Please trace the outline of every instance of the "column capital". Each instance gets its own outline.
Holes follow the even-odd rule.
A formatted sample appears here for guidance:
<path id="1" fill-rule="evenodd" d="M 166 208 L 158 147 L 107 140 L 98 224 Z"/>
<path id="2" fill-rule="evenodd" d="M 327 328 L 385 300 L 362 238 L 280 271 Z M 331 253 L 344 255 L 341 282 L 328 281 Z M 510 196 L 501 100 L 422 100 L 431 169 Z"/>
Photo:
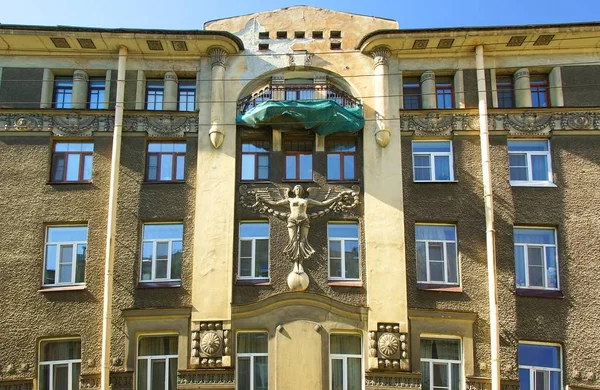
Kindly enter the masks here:
<path id="1" fill-rule="evenodd" d="M 219 46 L 211 46 L 207 51 L 208 55 L 212 56 L 211 57 L 211 67 L 218 66 L 216 65 L 221 66 L 224 68 L 226 67 L 226 60 L 228 53 L 226 50 Z"/>
<path id="2" fill-rule="evenodd" d="M 374 68 L 375 68 L 380 65 L 387 65 L 387 61 L 388 59 L 391 55 L 391 50 L 388 46 L 382 45 L 376 47 L 370 51 L 370 54 L 373 58 L 373 62 Z"/>
<path id="3" fill-rule="evenodd" d="M 76 81 L 83 81 L 87 83 L 89 80 L 87 73 L 81 70 L 75 70 L 73 73 L 73 80 Z"/>

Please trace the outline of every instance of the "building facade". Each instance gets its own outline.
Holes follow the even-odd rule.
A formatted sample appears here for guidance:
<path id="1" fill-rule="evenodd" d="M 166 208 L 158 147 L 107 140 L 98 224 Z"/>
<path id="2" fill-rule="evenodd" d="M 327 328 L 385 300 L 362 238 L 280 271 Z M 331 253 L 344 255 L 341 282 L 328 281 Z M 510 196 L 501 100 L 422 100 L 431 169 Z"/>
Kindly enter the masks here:
<path id="1" fill-rule="evenodd" d="M 403 30 L 392 20 L 300 6 L 207 22 L 202 30 L 172 31 L 0 25 L 0 285 L 0 389 L 74 390 L 80 388 L 146 389 L 337 390 L 411 388 L 460 390 L 491 388 L 494 339 L 498 340 L 501 388 L 543 390 L 600 388 L 600 297 L 600 277 L 593 260 L 600 249 L 600 194 L 594 184 L 600 180 L 600 24 Z M 487 176 L 491 182 L 492 213 L 483 200 Z M 496 305 L 490 303 L 490 290 L 497 292 Z M 482 154 L 481 139 L 490 141 Z"/>

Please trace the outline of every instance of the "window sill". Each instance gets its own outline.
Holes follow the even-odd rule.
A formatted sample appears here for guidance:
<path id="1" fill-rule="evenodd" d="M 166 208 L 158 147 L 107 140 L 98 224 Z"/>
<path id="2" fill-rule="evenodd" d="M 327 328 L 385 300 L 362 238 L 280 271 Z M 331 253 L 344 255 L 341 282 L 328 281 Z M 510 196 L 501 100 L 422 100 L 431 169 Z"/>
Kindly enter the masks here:
<path id="1" fill-rule="evenodd" d="M 413 183 L 420 184 L 431 184 L 450 183 L 458 183 L 458 180 L 436 180 L 438 181 L 431 180 L 427 181 L 423 180 L 413 180 Z"/>
<path id="2" fill-rule="evenodd" d="M 145 185 L 148 184 L 152 185 L 155 184 L 181 184 L 185 183 L 185 180 L 179 180 L 175 181 L 144 181 L 141 183 Z"/>
<path id="3" fill-rule="evenodd" d="M 181 281 L 179 280 L 175 280 L 171 281 L 142 281 L 138 282 L 138 288 L 142 289 L 163 288 L 177 288 L 181 287 Z"/>
<path id="4" fill-rule="evenodd" d="M 240 183 L 247 184 L 271 184 L 271 181 L 265 179 L 257 180 L 245 180 L 241 179 L 240 182 Z"/>
<path id="5" fill-rule="evenodd" d="M 442 292 L 463 293 L 463 290 L 462 286 L 454 285 L 435 284 L 417 283 L 417 290 L 427 291 Z"/>
<path id="6" fill-rule="evenodd" d="M 294 182 L 301 183 L 312 183 L 316 182 L 312 179 L 284 179 L 286 178 L 282 179 L 282 182 L 291 183 L 296 183 Z"/>
<path id="7" fill-rule="evenodd" d="M 517 181 L 510 181 L 510 186 L 515 187 L 546 187 L 553 188 L 557 187 L 557 185 L 551 182 L 537 182 Z"/>
<path id="8" fill-rule="evenodd" d="M 91 181 L 47 181 L 46 184 L 49 185 L 61 185 L 59 186 L 68 185 L 90 185 L 94 183 L 90 180 Z"/>
<path id="9" fill-rule="evenodd" d="M 558 290 L 534 289 L 522 288 L 517 288 L 515 291 L 516 295 L 519 296 L 540 297 L 543 298 L 564 298 L 562 291 Z"/>
<path id="10" fill-rule="evenodd" d="M 337 281 L 333 280 L 329 280 L 327 284 L 331 287 L 363 287 L 363 282 L 359 280 L 353 281 L 342 281 L 344 280 Z"/>
<path id="11" fill-rule="evenodd" d="M 259 279 L 237 279 L 236 281 L 236 285 L 245 286 L 267 286 L 271 285 L 270 280 L 267 278 L 261 278 Z"/>
<path id="12" fill-rule="evenodd" d="M 37 291 L 40 293 L 61 292 L 70 291 L 79 291 L 86 290 L 87 288 L 85 284 L 79 284 L 81 285 L 77 285 L 55 286 L 44 286 L 40 289 Z"/>
<path id="13" fill-rule="evenodd" d="M 360 182 L 360 180 L 356 179 L 340 180 L 326 179 L 327 183 L 342 184 L 346 183 L 351 184 L 359 184 Z"/>

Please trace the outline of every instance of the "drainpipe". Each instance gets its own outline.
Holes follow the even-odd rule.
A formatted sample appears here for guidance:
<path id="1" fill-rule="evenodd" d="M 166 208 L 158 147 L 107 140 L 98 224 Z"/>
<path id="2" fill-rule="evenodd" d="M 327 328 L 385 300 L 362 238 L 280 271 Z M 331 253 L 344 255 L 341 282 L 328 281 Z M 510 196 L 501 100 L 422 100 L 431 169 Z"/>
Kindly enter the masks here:
<path id="1" fill-rule="evenodd" d="M 476 60 L 479 106 L 480 132 L 480 142 L 482 161 L 482 178 L 484 193 L 485 216 L 486 226 L 486 242 L 488 277 L 489 305 L 490 327 L 491 361 L 491 390 L 500 390 L 499 330 L 498 309 L 497 297 L 496 274 L 494 218 L 489 146 L 488 120 L 486 94 L 486 86 L 483 49 L 483 45 L 476 46 Z"/>
<path id="2" fill-rule="evenodd" d="M 124 103 L 125 81 L 125 77 L 127 54 L 127 47 L 121 46 L 119 50 L 118 71 L 113 139 L 112 150 L 109 195 L 107 226 L 105 261 L 103 310 L 102 343 L 101 390 L 110 390 L 110 361 L 112 326 L 112 306 L 114 251 L 116 224 L 120 158 Z"/>

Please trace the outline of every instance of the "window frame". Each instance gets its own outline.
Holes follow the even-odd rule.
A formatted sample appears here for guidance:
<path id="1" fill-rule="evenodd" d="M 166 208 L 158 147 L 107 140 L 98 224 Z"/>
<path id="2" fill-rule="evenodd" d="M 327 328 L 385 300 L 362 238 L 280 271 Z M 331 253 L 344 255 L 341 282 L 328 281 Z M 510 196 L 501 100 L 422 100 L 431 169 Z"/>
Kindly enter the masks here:
<path id="1" fill-rule="evenodd" d="M 50 177 L 50 182 L 55 184 L 58 183 L 91 183 L 93 175 L 93 166 L 94 144 L 93 140 L 86 141 L 56 140 L 52 144 L 52 151 Z M 77 180 L 67 180 L 68 171 L 69 155 L 79 155 L 79 163 Z M 57 146 L 62 144 L 76 144 L 85 145 L 91 145 L 91 151 L 56 151 Z M 61 180 L 55 180 L 55 177 L 58 165 L 58 157 L 63 157 L 63 172 Z M 90 176 L 88 180 L 84 178 L 85 171 L 86 157 L 91 157 L 90 168 Z"/>
<path id="2" fill-rule="evenodd" d="M 551 144 L 549 139 L 538 139 L 525 138 L 521 139 L 507 139 L 507 150 L 509 159 L 508 163 L 509 171 L 509 180 L 510 186 L 525 186 L 548 187 L 556 187 L 553 181 L 553 173 L 551 153 Z M 510 159 L 511 155 L 520 155 L 525 154 L 526 158 L 527 180 L 516 180 L 511 178 L 510 168 L 514 167 L 524 167 L 522 166 L 511 166 Z M 547 180 L 533 180 L 532 157 L 534 156 L 545 156 L 547 165 Z M 548 151 L 510 151 L 510 143 L 531 142 L 533 141 L 540 142 L 546 142 Z"/>
<path id="3" fill-rule="evenodd" d="M 552 227 L 524 226 L 513 226 L 513 239 L 514 251 L 519 246 L 524 247 L 523 265 L 525 280 L 524 285 L 518 285 L 516 272 L 517 264 L 516 266 L 517 257 L 515 253 L 515 285 L 517 289 L 537 290 L 548 291 L 560 291 L 560 271 L 558 249 L 557 241 L 558 243 L 557 229 Z M 531 248 L 538 248 L 542 247 L 542 258 L 544 271 L 543 274 L 543 280 L 544 286 L 530 286 L 529 263 L 529 255 L 528 250 Z M 514 239 L 515 235 L 515 230 L 541 230 L 552 231 L 553 233 L 554 244 L 517 243 Z M 554 248 L 555 257 L 554 261 L 556 265 L 556 277 L 557 287 L 549 287 L 548 285 L 549 273 L 548 260 L 546 252 L 546 248 Z"/>
<path id="4" fill-rule="evenodd" d="M 271 140 L 265 139 L 242 139 L 240 143 L 240 181 L 245 182 L 254 182 L 269 181 L 270 177 L 272 144 Z M 253 156 L 254 162 L 254 179 L 244 179 L 244 169 L 243 160 L 244 156 Z M 251 144 L 257 142 L 268 143 L 268 152 L 244 152 L 244 144 Z M 265 178 L 259 177 L 259 164 L 260 156 L 267 156 L 267 177 Z"/>
<path id="5" fill-rule="evenodd" d="M 432 223 L 415 223 L 415 253 L 417 281 L 418 284 L 432 285 L 451 286 L 461 286 L 461 277 L 458 245 L 457 228 L 456 224 Z M 441 243 L 442 250 L 444 277 L 444 281 L 431 280 L 430 262 L 429 254 L 430 250 L 429 245 L 431 243 Z M 417 236 L 417 226 L 430 227 L 452 227 L 454 231 L 454 241 L 448 240 L 437 240 L 419 239 Z M 455 247 L 456 271 L 456 282 L 449 281 L 449 275 L 450 269 L 449 265 L 448 250 L 447 245 L 453 243 Z M 426 280 L 419 280 L 419 266 L 418 243 L 424 243 L 426 251 L 425 254 L 425 259 Z M 438 263 L 441 261 L 434 261 Z"/>
<path id="6" fill-rule="evenodd" d="M 95 77 L 93 78 L 89 78 L 88 85 L 88 95 L 87 108 L 91 110 L 99 110 L 106 109 L 105 105 L 106 83 L 105 78 L 99 77 Z M 101 87 L 98 85 L 102 83 Z M 97 83 L 97 85 L 93 84 Z"/>
<path id="7" fill-rule="evenodd" d="M 42 286 L 45 288 L 52 288 L 68 286 L 85 286 L 85 271 L 87 259 L 87 241 L 89 229 L 87 224 L 52 224 L 45 226 L 44 262 L 44 266 L 42 276 Z M 86 241 L 61 241 L 49 242 L 50 230 L 53 228 L 86 228 Z M 60 272 L 61 264 L 66 264 L 61 261 L 61 247 L 72 245 L 71 268 L 71 279 L 67 282 L 60 282 Z M 53 245 L 56 246 L 55 261 L 55 270 L 54 283 L 46 283 L 46 274 L 48 263 L 48 247 Z M 77 283 L 76 279 L 78 266 L 77 258 L 79 245 L 83 245 L 85 249 L 84 259 L 83 263 L 84 271 L 83 281 Z"/>
<path id="8" fill-rule="evenodd" d="M 165 387 L 162 389 L 168 389 L 170 369 L 170 365 L 169 364 L 171 359 L 176 359 L 178 363 L 179 355 L 179 334 L 175 333 L 156 333 L 154 334 L 141 334 L 137 336 L 136 351 L 136 356 L 134 380 L 135 380 L 136 389 L 139 389 L 138 376 L 141 370 L 139 364 L 140 360 L 147 360 L 148 364 L 147 365 L 148 369 L 146 375 L 147 383 L 151 385 L 152 363 L 153 360 L 164 360 L 165 374 Z M 159 338 L 172 337 L 177 336 L 177 342 L 178 346 L 177 351 L 177 355 L 156 355 L 140 356 L 139 349 L 140 351 L 140 341 L 145 338 Z M 176 378 L 178 369 L 176 369 L 175 376 Z"/>
<path id="9" fill-rule="evenodd" d="M 354 182 L 358 181 L 357 169 L 358 165 L 357 156 L 358 158 L 358 143 L 356 138 L 352 137 L 343 137 L 330 139 L 328 136 L 325 143 L 326 165 L 326 177 L 327 181 L 344 182 Z M 333 179 L 329 177 L 329 155 L 340 155 L 340 160 L 339 173 L 340 179 Z M 333 151 L 329 150 L 331 144 L 336 143 L 336 142 L 349 143 L 353 144 L 354 151 Z M 354 177 L 345 177 L 346 170 L 345 157 L 347 156 L 352 156 L 353 160 L 352 169 L 353 169 Z"/>
<path id="10" fill-rule="evenodd" d="M 420 81 L 418 77 L 408 77 L 403 79 L 403 83 L 402 87 L 403 97 L 402 95 L 403 103 L 403 110 L 417 110 L 422 109 L 422 90 Z M 410 93 L 406 93 L 412 91 L 418 91 L 418 94 Z M 411 107 L 407 107 L 407 102 L 409 102 Z M 416 108 L 412 103 L 416 102 Z M 437 105 L 437 99 L 436 102 Z"/>
<path id="11" fill-rule="evenodd" d="M 498 104 L 497 105 L 498 108 L 514 108 L 515 104 L 514 81 L 512 76 L 508 75 L 496 75 L 496 95 Z M 510 105 L 504 104 L 509 100 Z M 502 100 L 501 96 L 500 91 L 502 91 Z"/>
<path id="12" fill-rule="evenodd" d="M 160 111 L 164 110 L 164 79 L 146 79 L 145 92 L 145 109 L 149 111 Z M 154 100 L 153 102 L 150 102 L 149 96 L 153 96 Z M 160 102 L 158 102 L 156 97 L 160 96 Z"/>
<path id="13" fill-rule="evenodd" d="M 544 108 L 551 107 L 550 89 L 548 75 L 546 74 L 535 73 L 530 75 L 530 81 L 531 103 L 533 108 Z M 545 100 L 545 104 L 543 106 L 541 103 L 540 96 L 544 96 Z M 535 99 L 534 96 L 538 96 Z"/>
<path id="14" fill-rule="evenodd" d="M 328 271 L 328 281 L 362 281 L 362 269 L 360 238 L 360 224 L 356 221 L 329 221 L 327 224 L 327 249 Z M 344 250 L 346 241 L 356 241 L 358 249 L 357 268 L 358 266 L 358 278 L 352 278 L 346 277 L 346 255 Z M 342 273 L 342 276 L 331 276 L 331 241 L 340 241 L 340 265 Z M 330 225 L 352 225 L 356 226 L 357 232 L 357 237 L 344 237 L 330 236 L 329 229 Z"/>
<path id="15" fill-rule="evenodd" d="M 41 339 L 38 345 L 38 357 L 37 388 L 42 389 L 42 382 L 41 375 L 42 371 L 41 366 L 49 366 L 49 376 L 50 388 L 47 390 L 53 390 L 53 378 L 54 372 L 53 367 L 56 365 L 67 365 L 68 377 L 68 390 L 78 390 L 79 386 L 73 388 L 73 365 L 75 364 L 79 364 L 79 374 L 77 378 L 77 383 L 79 383 L 79 377 L 81 374 L 81 339 L 77 338 L 62 338 L 58 339 Z M 45 343 L 52 343 L 71 342 L 74 341 L 79 341 L 79 351 L 80 359 L 73 359 L 53 360 L 41 361 L 42 351 L 42 345 Z"/>
<path id="16" fill-rule="evenodd" d="M 196 112 L 196 79 L 179 79 L 177 87 L 177 110 L 181 112 Z M 185 97 L 185 102 L 182 102 L 182 97 Z M 186 109 L 182 109 L 182 104 L 183 104 Z M 190 97 L 193 98 L 191 102 L 189 101 Z M 190 108 L 191 103 L 191 110 Z"/>
<path id="17" fill-rule="evenodd" d="M 142 224 L 142 235 L 140 255 L 140 270 L 139 283 L 143 284 L 146 283 L 177 282 L 181 282 L 181 278 L 172 278 L 173 246 L 173 242 L 181 242 L 181 262 L 180 267 L 183 268 L 183 259 L 185 227 L 183 222 L 146 222 Z M 145 226 L 155 226 L 157 225 L 180 225 L 182 229 L 182 234 L 180 239 L 171 237 L 165 238 L 146 239 L 144 235 Z M 157 261 L 157 244 L 167 242 L 167 278 L 156 278 L 156 272 Z M 144 244 L 151 243 L 152 245 L 152 255 L 150 261 L 144 260 Z M 150 262 L 151 264 L 150 279 L 143 279 L 143 264 Z"/>
<path id="18" fill-rule="evenodd" d="M 55 76 L 53 83 L 52 102 L 52 108 L 59 109 L 72 109 L 73 99 L 73 76 Z M 70 98 L 66 101 L 67 97 Z M 59 101 L 59 96 L 61 97 Z"/>
<path id="19" fill-rule="evenodd" d="M 236 346 L 236 363 L 235 376 L 236 390 L 238 389 L 239 382 L 238 377 L 240 373 L 238 367 L 240 367 L 239 361 L 240 357 L 245 358 L 249 358 L 250 366 L 250 376 L 249 380 L 250 386 L 250 390 L 254 390 L 254 378 L 255 374 L 254 365 L 254 357 L 267 357 L 267 383 L 268 385 L 269 373 L 269 333 L 265 331 L 238 331 L 235 338 Z M 267 339 L 267 353 L 259 352 L 258 353 L 252 352 L 239 352 L 239 334 L 259 334 L 266 335 Z"/>
<path id="20" fill-rule="evenodd" d="M 344 390 L 348 390 L 348 358 L 354 359 L 359 358 L 361 362 L 361 369 L 360 388 L 364 389 L 364 380 L 365 360 L 363 357 L 363 339 L 362 334 L 345 332 L 336 332 L 334 331 L 329 333 L 328 353 L 329 367 L 329 384 L 328 388 L 332 390 L 333 370 L 333 359 L 342 360 L 342 372 L 343 381 L 342 386 Z M 331 353 L 331 335 L 342 336 L 357 336 L 360 338 L 361 354 L 335 354 Z"/>
<path id="21" fill-rule="evenodd" d="M 180 183 L 185 182 L 185 171 L 187 148 L 187 143 L 184 139 L 183 141 L 148 141 L 146 145 L 146 162 L 145 183 Z M 149 152 L 150 145 L 156 145 L 156 144 L 160 145 L 169 144 L 179 144 L 185 146 L 185 152 L 163 152 L 162 151 L 156 152 Z M 161 159 L 163 155 L 171 155 L 171 160 L 172 167 L 170 180 L 161 180 Z M 151 179 L 149 176 L 150 159 L 155 156 L 157 157 L 156 174 L 156 179 Z M 183 179 L 177 179 L 178 157 L 183 157 Z"/>
<path id="22" fill-rule="evenodd" d="M 283 181 L 306 182 L 314 182 L 314 152 L 315 144 L 314 140 L 310 139 L 288 139 L 283 141 L 283 146 L 284 170 L 283 174 L 284 176 Z M 310 156 L 311 173 L 310 178 L 300 178 L 300 162 L 301 156 Z M 305 142 L 310 143 L 311 147 L 311 151 L 290 151 L 286 149 L 286 145 L 288 142 L 291 143 L 301 142 Z M 295 177 L 291 178 L 287 176 L 288 156 L 294 157 L 295 163 Z"/>
<path id="23" fill-rule="evenodd" d="M 541 366 L 521 365 L 520 360 L 518 355 L 518 360 L 519 382 L 520 380 L 520 374 L 521 370 L 529 370 L 529 389 L 531 390 L 536 389 L 535 382 L 535 377 L 537 372 L 543 372 L 547 373 L 549 378 L 550 372 L 558 372 L 559 376 L 559 385 L 558 389 L 548 389 L 551 390 L 561 390 L 563 387 L 563 350 L 561 344 L 545 343 L 541 342 L 525 341 L 519 341 L 519 346 L 523 345 L 536 346 L 540 346 L 553 347 L 558 350 L 558 356 L 559 368 Z"/>
<path id="24" fill-rule="evenodd" d="M 454 182 L 455 180 L 454 174 L 453 151 L 453 144 L 452 140 L 412 140 L 411 148 L 413 171 L 413 182 L 418 183 L 423 183 L 436 182 L 440 183 L 447 182 Z M 417 180 L 415 156 L 428 156 L 429 160 L 430 180 Z M 414 143 L 421 144 L 432 143 L 435 142 L 444 142 L 449 144 L 449 152 L 415 152 L 414 147 Z M 448 180 L 436 179 L 435 157 L 449 157 L 449 168 L 450 176 Z"/>
<path id="25" fill-rule="evenodd" d="M 457 390 L 463 389 L 464 385 L 464 363 L 463 365 L 464 357 L 464 348 L 462 340 L 460 337 L 449 337 L 445 335 L 420 335 L 419 340 L 420 344 L 424 340 L 433 340 L 456 341 L 459 345 L 459 360 L 443 359 L 425 358 L 421 356 L 419 358 L 419 366 L 424 362 L 429 364 L 429 372 L 432 373 L 434 364 L 445 364 L 447 367 L 447 373 L 449 380 L 448 379 L 450 385 L 448 390 L 453 390 L 451 384 L 453 382 L 452 373 L 452 364 L 458 364 L 458 374 L 459 376 L 458 381 L 459 385 Z M 434 386 L 433 377 L 429 377 L 430 387 L 429 389 L 422 388 L 424 390 L 434 390 L 434 388 L 441 388 L 438 386 Z"/>
<path id="26" fill-rule="evenodd" d="M 270 277 L 270 224 L 268 220 L 257 220 L 253 221 L 240 221 L 238 228 L 238 265 L 237 280 L 268 280 Z M 256 240 L 267 240 L 267 276 L 256 276 Z M 245 276 L 241 275 L 242 251 L 242 241 L 250 241 L 252 246 L 251 257 L 251 276 Z M 242 237 L 241 232 L 243 224 L 260 224 L 267 225 L 268 235 L 266 236 L 260 236 Z"/>
<path id="27" fill-rule="evenodd" d="M 454 98 L 454 84 L 450 77 L 436 77 L 435 82 L 436 108 L 439 109 L 453 109 L 455 105 Z M 441 97 L 444 103 L 444 107 L 440 107 L 439 102 Z M 446 106 L 448 96 L 450 98 L 449 102 L 450 106 Z"/>

